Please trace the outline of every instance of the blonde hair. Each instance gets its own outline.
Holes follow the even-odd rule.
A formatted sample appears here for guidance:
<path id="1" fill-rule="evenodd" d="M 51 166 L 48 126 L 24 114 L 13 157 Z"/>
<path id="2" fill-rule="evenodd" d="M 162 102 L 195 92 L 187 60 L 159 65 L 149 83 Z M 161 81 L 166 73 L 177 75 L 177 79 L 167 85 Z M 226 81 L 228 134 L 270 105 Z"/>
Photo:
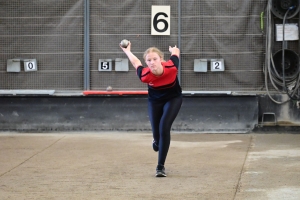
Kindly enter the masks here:
<path id="1" fill-rule="evenodd" d="M 164 53 L 162 51 L 155 47 L 151 47 L 149 48 L 145 51 L 143 57 L 145 61 L 146 59 L 147 54 L 151 53 L 154 52 L 152 53 L 157 53 L 163 62 L 164 58 Z"/>

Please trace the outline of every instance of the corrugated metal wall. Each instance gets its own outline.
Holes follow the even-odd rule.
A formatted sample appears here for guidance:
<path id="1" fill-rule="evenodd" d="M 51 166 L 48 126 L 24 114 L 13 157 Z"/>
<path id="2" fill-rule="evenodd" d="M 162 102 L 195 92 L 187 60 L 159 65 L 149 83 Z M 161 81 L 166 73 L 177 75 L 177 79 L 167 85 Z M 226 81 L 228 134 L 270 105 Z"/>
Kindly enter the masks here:
<path id="1" fill-rule="evenodd" d="M 122 39 L 127 38 L 132 42 L 132 51 L 143 61 L 142 56 L 145 49 L 151 46 L 156 46 L 165 52 L 165 57 L 169 57 L 168 46 L 178 44 L 181 40 L 181 68 L 180 77 L 183 90 L 188 91 L 250 91 L 254 92 L 261 91 L 264 86 L 263 68 L 264 58 L 264 37 L 260 28 L 260 14 L 265 8 L 266 0 L 253 0 L 249 1 L 231 0 L 184 0 L 180 1 L 174 0 L 138 1 L 134 0 L 103 0 L 99 1 L 89 1 L 90 27 L 90 72 L 90 90 L 102 90 L 111 85 L 114 90 L 145 90 L 146 86 L 139 81 L 132 66 L 128 72 L 98 72 L 98 59 L 106 59 L 127 58 L 118 45 Z M 0 89 L 50 89 L 66 91 L 84 90 L 84 0 L 9 0 L 0 0 Z M 150 35 L 151 23 L 151 5 L 171 5 L 171 36 L 154 36 Z M 37 58 L 38 72 L 23 72 L 14 73 L 6 71 L 6 60 L 15 58 Z M 216 59 L 223 58 L 225 62 L 225 72 L 194 72 L 194 59 L 204 59 Z M 182 32 L 179 36 L 179 27 Z M 181 22 L 179 26 L 179 16 Z"/>

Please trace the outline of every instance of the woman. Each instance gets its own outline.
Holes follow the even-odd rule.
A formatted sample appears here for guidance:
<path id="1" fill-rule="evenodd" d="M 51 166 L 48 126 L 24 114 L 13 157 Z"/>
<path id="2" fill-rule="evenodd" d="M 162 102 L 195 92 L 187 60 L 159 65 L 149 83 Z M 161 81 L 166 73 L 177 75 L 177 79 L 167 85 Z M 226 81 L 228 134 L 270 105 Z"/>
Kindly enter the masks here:
<path id="1" fill-rule="evenodd" d="M 169 61 L 164 61 L 163 53 L 155 47 L 152 47 L 146 50 L 143 57 L 148 67 L 143 67 L 141 62 L 131 51 L 131 43 L 129 42 L 128 46 L 124 49 L 120 44 L 120 46 L 127 56 L 133 66 L 134 66 L 141 81 L 148 84 L 148 109 L 153 135 L 153 141 L 152 146 L 154 151 L 158 152 L 158 164 L 156 170 L 156 177 L 166 177 L 164 164 L 168 153 L 171 137 L 170 135 L 171 127 L 181 107 L 182 101 L 182 90 L 177 77 L 180 51 L 176 46 L 173 47 L 169 46 L 169 50 L 171 54 Z"/>

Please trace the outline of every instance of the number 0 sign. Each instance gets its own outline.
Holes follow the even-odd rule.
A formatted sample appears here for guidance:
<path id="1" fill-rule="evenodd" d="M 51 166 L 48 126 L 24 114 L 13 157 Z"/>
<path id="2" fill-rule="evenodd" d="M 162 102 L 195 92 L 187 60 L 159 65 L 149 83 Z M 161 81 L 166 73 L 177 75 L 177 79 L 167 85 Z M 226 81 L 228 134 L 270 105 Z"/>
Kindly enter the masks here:
<path id="1" fill-rule="evenodd" d="M 151 35 L 170 35 L 170 6 L 152 6 L 151 26 Z"/>
<path id="2" fill-rule="evenodd" d="M 27 72 L 33 71 L 37 71 L 37 63 L 36 59 L 31 59 L 29 60 L 25 59 L 24 62 L 24 71 Z"/>

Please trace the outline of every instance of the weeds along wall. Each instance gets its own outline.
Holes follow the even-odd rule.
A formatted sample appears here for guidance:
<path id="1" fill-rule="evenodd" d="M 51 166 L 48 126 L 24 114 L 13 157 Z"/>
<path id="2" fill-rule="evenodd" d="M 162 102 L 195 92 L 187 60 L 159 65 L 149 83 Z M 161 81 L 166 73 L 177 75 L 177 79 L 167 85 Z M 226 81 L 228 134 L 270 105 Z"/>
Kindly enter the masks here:
<path id="1" fill-rule="evenodd" d="M 264 56 L 264 34 L 261 28 L 260 15 L 266 7 L 266 0 L 253 0 L 249 1 L 233 0 L 157 0 L 153 1 L 119 0 L 46 0 L 0 0 L 0 90 L 27 89 L 48 89 L 67 92 L 89 90 L 105 90 L 109 85 L 115 90 L 145 90 L 147 86 L 140 82 L 133 67 L 129 64 L 129 71 L 122 72 L 113 70 L 105 72 L 98 70 L 99 59 L 105 59 L 127 58 L 119 46 L 119 42 L 125 38 L 131 41 L 133 53 L 143 61 L 143 53 L 149 46 L 155 46 L 161 49 L 165 54 L 165 58 L 169 58 L 168 46 L 178 45 L 181 50 L 181 65 L 179 76 L 183 90 L 188 91 L 249 91 L 254 93 L 264 91 L 264 76 L 263 72 Z M 164 36 L 151 35 L 151 5 L 169 5 L 171 9 L 170 14 L 170 35 Z M 207 72 L 194 72 L 194 59 L 224 59 L 225 70 L 220 72 L 212 72 L 208 65 Z M 37 59 L 37 71 L 25 72 L 22 65 L 20 72 L 7 72 L 7 63 L 8 59 L 20 59 L 22 64 L 23 59 Z"/>

